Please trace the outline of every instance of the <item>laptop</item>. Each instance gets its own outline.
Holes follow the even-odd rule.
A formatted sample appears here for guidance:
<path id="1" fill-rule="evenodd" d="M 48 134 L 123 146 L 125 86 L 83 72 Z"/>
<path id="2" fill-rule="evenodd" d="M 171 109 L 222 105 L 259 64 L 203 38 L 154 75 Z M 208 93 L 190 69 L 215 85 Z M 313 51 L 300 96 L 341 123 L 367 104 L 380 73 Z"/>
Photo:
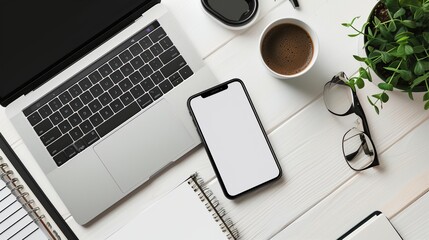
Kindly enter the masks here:
<path id="1" fill-rule="evenodd" d="M 186 102 L 189 96 L 218 83 L 212 72 L 204 63 L 168 9 L 157 0 L 130 0 L 124 1 L 102 0 L 86 1 L 32 1 L 24 3 L 13 1 L 1 3 L 1 53 L 0 102 L 6 109 L 6 114 L 54 188 L 77 222 L 82 225 L 88 222 L 200 143 L 199 138 L 188 112 Z"/>

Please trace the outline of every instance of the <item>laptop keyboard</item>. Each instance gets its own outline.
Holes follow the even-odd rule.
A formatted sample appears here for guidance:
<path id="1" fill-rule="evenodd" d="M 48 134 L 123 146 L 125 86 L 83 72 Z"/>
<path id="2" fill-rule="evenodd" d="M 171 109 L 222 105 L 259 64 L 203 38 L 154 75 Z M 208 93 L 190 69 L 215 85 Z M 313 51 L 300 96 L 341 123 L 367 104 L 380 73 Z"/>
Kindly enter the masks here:
<path id="1" fill-rule="evenodd" d="M 149 25 L 73 78 L 69 80 L 23 111 L 28 120 L 58 166 L 60 166 L 107 134 L 191 76 L 193 72 L 158 22 L 155 21 Z"/>

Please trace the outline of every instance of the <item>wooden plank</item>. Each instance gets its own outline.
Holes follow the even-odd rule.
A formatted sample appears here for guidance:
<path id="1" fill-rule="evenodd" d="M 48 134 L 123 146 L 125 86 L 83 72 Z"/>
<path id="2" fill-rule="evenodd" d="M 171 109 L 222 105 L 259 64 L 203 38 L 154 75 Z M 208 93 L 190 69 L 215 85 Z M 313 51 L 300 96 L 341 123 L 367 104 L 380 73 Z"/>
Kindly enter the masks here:
<path id="1" fill-rule="evenodd" d="M 429 190 L 429 163 L 426 158 L 429 153 L 426 139 L 429 128 L 429 121 L 425 121 L 393 146 L 380 154 L 381 166 L 356 174 L 348 181 L 338 188 L 310 210 L 283 230 L 273 239 L 333 239 L 341 235 L 374 210 L 379 210 L 385 213 L 388 218 L 393 216 Z M 389 131 L 388 127 L 381 131 Z M 426 220 L 421 224 L 427 224 Z M 393 128 L 390 131 L 395 132 Z"/>
<path id="2" fill-rule="evenodd" d="M 411 205 L 407 208 L 391 219 L 392 223 L 404 239 L 429 239 L 429 193 L 428 192 Z"/>

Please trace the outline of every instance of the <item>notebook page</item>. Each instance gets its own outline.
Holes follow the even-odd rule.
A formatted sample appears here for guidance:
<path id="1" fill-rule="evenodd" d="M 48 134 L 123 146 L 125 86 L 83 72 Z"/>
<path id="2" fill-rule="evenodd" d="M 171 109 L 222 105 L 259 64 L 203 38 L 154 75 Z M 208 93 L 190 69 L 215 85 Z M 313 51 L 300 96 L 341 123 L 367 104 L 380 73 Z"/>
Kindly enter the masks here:
<path id="1" fill-rule="evenodd" d="M 180 185 L 129 222 L 123 227 L 111 236 L 108 240 L 137 239 L 186 239 L 190 240 L 195 239 L 216 240 L 223 239 L 227 239 L 226 235 L 220 228 L 219 224 L 214 220 L 212 215 L 201 201 L 196 193 L 192 189 L 186 181 Z"/>
<path id="2" fill-rule="evenodd" d="M 18 239 L 25 239 L 29 240 L 36 239 L 47 239 L 46 235 L 44 234 L 34 222 L 27 212 L 12 193 L 11 191 L 1 179 L 0 181 L 0 239 L 9 239 L 13 240 Z"/>
<path id="3" fill-rule="evenodd" d="M 389 221 L 383 214 L 379 214 L 381 215 L 375 216 L 366 223 L 346 237 L 345 239 L 356 240 L 377 240 L 381 239 L 398 240 L 403 240 L 398 234 Z"/>

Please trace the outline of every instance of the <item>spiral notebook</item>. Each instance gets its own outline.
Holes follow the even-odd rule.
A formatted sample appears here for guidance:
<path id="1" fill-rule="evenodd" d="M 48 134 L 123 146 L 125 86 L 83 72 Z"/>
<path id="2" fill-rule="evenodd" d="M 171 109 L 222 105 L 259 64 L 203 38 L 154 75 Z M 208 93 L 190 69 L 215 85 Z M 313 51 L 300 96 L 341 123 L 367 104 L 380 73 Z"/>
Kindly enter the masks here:
<path id="1" fill-rule="evenodd" d="M 2 135 L 0 133 L 0 177 L 2 181 L 0 181 L 0 239 L 5 240 L 25 239 L 29 240 L 36 239 L 53 239 L 57 240 L 66 239 L 77 239 L 77 238 L 29 173 Z"/>
<path id="2" fill-rule="evenodd" d="M 194 174 L 146 210 L 142 212 L 111 236 L 110 235 L 109 240 L 122 239 L 182 239 L 191 240 L 203 239 L 208 240 L 231 239 L 238 239 L 239 235 L 231 220 L 227 217 L 224 209 L 220 206 L 218 201 L 209 189 L 205 188 L 201 178 Z"/>

